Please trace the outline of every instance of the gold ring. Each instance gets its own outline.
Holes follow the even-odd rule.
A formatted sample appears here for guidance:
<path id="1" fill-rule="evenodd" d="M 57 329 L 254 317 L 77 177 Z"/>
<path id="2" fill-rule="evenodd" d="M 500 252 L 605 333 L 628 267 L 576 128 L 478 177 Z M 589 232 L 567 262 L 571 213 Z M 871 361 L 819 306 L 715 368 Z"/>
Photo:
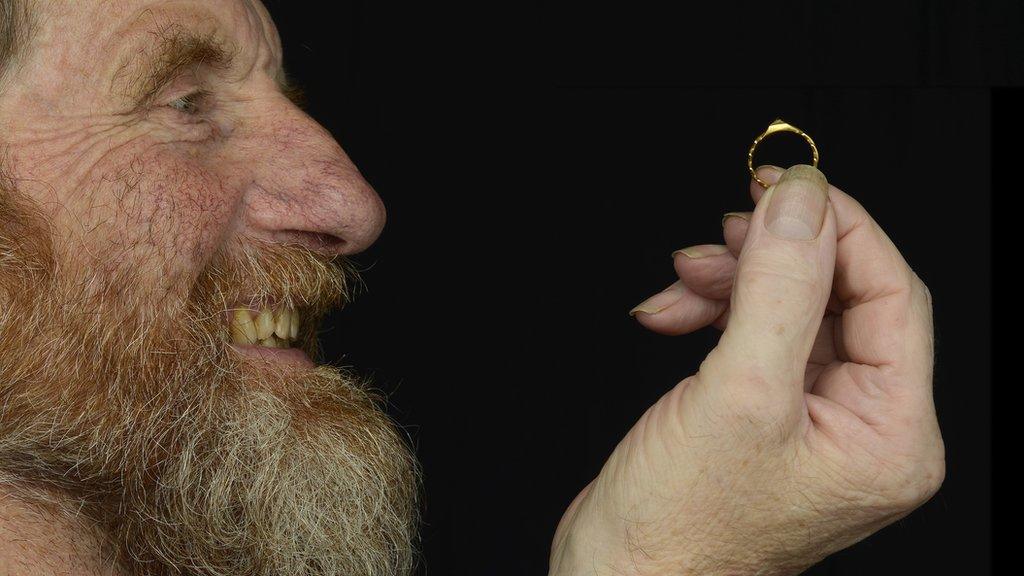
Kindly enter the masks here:
<path id="1" fill-rule="evenodd" d="M 764 188 L 768 188 L 770 186 L 758 178 L 755 171 L 753 163 L 753 157 L 756 149 L 762 140 L 771 135 L 780 132 L 792 132 L 801 136 L 805 139 L 810 146 L 813 154 L 812 167 L 818 167 L 819 155 L 816 145 L 809 135 L 801 130 L 787 123 L 781 119 L 777 119 L 769 125 L 769 127 L 754 140 L 748 153 L 748 168 L 753 178 Z"/>

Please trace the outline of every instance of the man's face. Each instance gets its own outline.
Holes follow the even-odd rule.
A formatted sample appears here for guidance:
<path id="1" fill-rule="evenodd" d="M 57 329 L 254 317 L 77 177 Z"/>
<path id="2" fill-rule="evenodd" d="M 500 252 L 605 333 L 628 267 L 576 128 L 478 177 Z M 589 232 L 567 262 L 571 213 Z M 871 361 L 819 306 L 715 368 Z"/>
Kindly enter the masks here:
<path id="1" fill-rule="evenodd" d="M 348 296 L 341 258 L 371 245 L 384 224 L 383 204 L 332 137 L 287 98 L 277 33 L 263 5 L 251 0 L 79 0 L 35 3 L 31 42 L 0 91 L 0 142 L 4 147 L 0 185 L 0 392 L 0 474 L 40 490 L 57 490 L 85 509 L 107 536 L 115 559 L 138 573 L 354 574 L 401 573 L 409 568 L 415 527 L 416 468 L 403 442 L 362 386 L 341 370 L 313 364 L 317 319 Z"/>
<path id="2" fill-rule="evenodd" d="M 241 238 L 274 243 L 298 243 L 324 254 L 345 255 L 361 251 L 374 241 L 383 226 L 384 205 L 330 135 L 285 96 L 280 42 L 269 16 L 260 3 L 247 0 L 190 1 L 87 0 L 72 2 L 43 2 L 38 11 L 35 42 L 4 100 L 4 133 L 22 189 L 38 200 L 62 236 L 114 254 L 82 253 L 76 245 L 77 259 L 116 264 L 127 258 L 141 266 L 138 272 L 166 292 L 194 278 L 217 250 Z"/>

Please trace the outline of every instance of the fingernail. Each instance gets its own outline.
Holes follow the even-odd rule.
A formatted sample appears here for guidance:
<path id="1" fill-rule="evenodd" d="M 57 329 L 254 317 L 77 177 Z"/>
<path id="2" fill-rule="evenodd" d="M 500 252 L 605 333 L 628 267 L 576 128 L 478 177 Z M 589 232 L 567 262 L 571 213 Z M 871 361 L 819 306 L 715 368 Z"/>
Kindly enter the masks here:
<path id="1" fill-rule="evenodd" d="M 673 257 L 678 254 L 682 254 L 691 259 L 696 259 L 719 255 L 727 253 L 729 251 L 727 247 L 722 245 L 699 245 L 678 250 L 672 253 Z"/>
<path id="2" fill-rule="evenodd" d="M 828 185 L 825 176 L 819 171 L 811 166 L 797 165 L 785 171 L 773 187 L 765 220 L 766 227 L 774 235 L 783 239 L 798 240 L 810 240 L 818 237 L 824 218 L 828 199 L 827 195 Z"/>
<path id="3" fill-rule="evenodd" d="M 664 310 L 679 300 L 682 296 L 685 290 L 681 282 L 676 282 L 665 290 L 649 298 L 637 306 L 630 310 L 629 315 L 634 316 L 639 312 L 650 314 L 656 314 Z"/>
<path id="4" fill-rule="evenodd" d="M 756 168 L 755 172 L 759 178 L 763 181 L 773 180 L 779 178 L 781 174 L 785 172 L 785 169 L 774 165 L 763 165 Z"/>
<path id="5" fill-rule="evenodd" d="M 730 212 L 723 215 L 722 225 L 724 228 L 726 221 L 730 218 L 738 218 L 748 222 L 750 218 L 749 214 L 741 212 Z"/>

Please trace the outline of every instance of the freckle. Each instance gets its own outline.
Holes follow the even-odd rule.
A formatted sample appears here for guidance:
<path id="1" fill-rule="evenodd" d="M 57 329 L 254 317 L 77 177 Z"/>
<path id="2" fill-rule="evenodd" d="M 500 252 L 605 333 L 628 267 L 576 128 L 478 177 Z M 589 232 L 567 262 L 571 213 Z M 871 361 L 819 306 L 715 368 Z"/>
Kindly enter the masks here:
<path id="1" fill-rule="evenodd" d="M 774 333 L 781 336 L 785 331 L 785 326 L 780 324 L 781 325 L 777 325 L 774 329 Z"/>

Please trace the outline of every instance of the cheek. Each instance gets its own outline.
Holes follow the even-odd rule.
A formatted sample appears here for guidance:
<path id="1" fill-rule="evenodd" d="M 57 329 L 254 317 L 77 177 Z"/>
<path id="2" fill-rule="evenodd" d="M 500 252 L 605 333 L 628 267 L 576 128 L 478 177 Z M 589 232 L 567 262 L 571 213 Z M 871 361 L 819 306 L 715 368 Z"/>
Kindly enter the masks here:
<path id="1" fill-rule="evenodd" d="M 233 228 L 241 196 L 224 175 L 215 172 L 187 152 L 155 147 L 115 166 L 99 166 L 87 180 L 76 212 L 83 232 L 82 242 L 88 247 L 87 265 L 90 269 L 124 274 L 140 282 L 140 286 L 167 292 L 188 287 Z"/>

